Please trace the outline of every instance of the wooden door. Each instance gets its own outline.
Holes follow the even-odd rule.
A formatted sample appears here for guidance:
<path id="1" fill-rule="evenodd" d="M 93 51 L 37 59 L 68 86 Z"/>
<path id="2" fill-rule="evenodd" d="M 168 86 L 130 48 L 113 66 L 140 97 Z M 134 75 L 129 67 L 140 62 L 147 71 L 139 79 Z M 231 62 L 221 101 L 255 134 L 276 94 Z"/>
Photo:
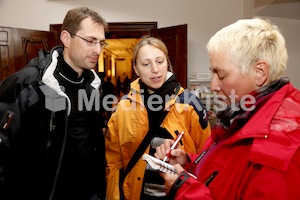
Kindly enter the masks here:
<path id="1" fill-rule="evenodd" d="M 38 51 L 41 49 L 48 51 L 56 45 L 55 36 L 54 32 L 25 29 L 6 27 L 0 27 L 0 82 L 10 75 L 19 70 L 28 64 L 28 63 L 32 58 L 37 57 Z"/>
<path id="2" fill-rule="evenodd" d="M 4 27 L 0 27 L 0 72 L 0 82 L 6 78 L 8 76 L 14 72 L 15 72 L 14 57 L 14 42 L 12 37 L 11 28 Z"/>
<path id="3" fill-rule="evenodd" d="M 187 87 L 187 24 L 180 25 L 171 27 L 157 28 L 157 22 L 140 22 L 130 23 L 124 22 L 122 23 L 109 23 L 109 32 L 106 37 L 107 39 L 128 38 L 139 38 L 145 35 L 152 35 L 161 39 L 166 45 L 168 49 L 169 53 L 169 57 L 173 67 L 173 70 L 177 77 L 178 82 L 185 88 Z"/>
<path id="4" fill-rule="evenodd" d="M 169 53 L 169 58 L 171 62 L 173 69 L 174 74 L 177 76 L 177 79 L 181 86 L 185 88 L 187 87 L 187 23 L 182 25 L 162 28 L 154 30 L 153 31 L 153 35 L 159 37 L 166 45 L 168 49 Z"/>
<path id="5" fill-rule="evenodd" d="M 15 60 L 15 70 L 19 70 L 25 66 L 26 66 L 29 61 L 33 58 L 37 57 L 39 49 L 43 49 L 46 51 L 50 51 L 56 44 L 55 35 L 53 32 L 45 31 L 41 31 L 25 29 L 14 29 L 15 33 L 14 34 L 14 42 L 15 50 L 14 54 Z"/>

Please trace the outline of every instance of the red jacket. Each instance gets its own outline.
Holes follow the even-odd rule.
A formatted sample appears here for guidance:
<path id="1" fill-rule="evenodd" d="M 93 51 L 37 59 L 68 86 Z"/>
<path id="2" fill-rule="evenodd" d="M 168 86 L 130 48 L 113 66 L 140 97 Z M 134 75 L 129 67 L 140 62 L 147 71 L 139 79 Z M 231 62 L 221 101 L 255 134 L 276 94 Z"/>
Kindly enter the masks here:
<path id="1" fill-rule="evenodd" d="M 300 92 L 289 83 L 275 93 L 248 121 L 248 122 L 231 137 L 215 145 L 213 139 L 217 137 L 213 131 L 204 148 L 208 150 L 199 170 L 195 164 L 190 164 L 187 170 L 192 172 L 197 175 L 197 180 L 191 177 L 186 180 L 178 190 L 175 196 L 175 200 L 196 200 L 217 199 L 236 200 L 240 199 L 245 200 L 275 200 L 300 199 L 300 111 Z M 200 155 L 190 155 L 192 162 Z"/>

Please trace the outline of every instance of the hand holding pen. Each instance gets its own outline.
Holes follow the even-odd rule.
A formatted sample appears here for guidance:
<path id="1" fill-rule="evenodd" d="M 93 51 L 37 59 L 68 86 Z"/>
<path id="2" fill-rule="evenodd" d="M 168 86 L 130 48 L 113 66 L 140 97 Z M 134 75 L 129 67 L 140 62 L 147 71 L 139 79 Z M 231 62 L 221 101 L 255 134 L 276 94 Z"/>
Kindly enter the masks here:
<path id="1" fill-rule="evenodd" d="M 184 132 L 180 132 L 182 133 L 178 134 L 175 140 L 175 141 L 171 147 L 170 152 L 164 157 L 163 161 L 166 162 L 171 156 L 171 151 L 175 149 L 176 148 L 178 144 L 181 140 L 184 134 Z"/>

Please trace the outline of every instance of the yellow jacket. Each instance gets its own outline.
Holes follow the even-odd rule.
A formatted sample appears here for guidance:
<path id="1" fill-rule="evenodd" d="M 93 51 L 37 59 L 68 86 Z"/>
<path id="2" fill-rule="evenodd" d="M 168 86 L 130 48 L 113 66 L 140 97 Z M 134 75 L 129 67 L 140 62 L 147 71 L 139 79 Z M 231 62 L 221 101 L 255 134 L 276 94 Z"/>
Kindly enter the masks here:
<path id="1" fill-rule="evenodd" d="M 106 138 L 106 151 L 107 167 L 106 171 L 107 177 L 107 200 L 116 200 L 120 199 L 119 188 L 119 175 L 120 169 L 125 169 L 129 161 L 148 131 L 148 119 L 147 110 L 141 98 L 140 91 L 139 79 L 138 79 L 131 83 L 131 89 L 127 96 L 118 103 L 116 110 L 112 115 L 108 123 L 108 132 Z M 173 96 L 170 101 L 166 103 L 165 109 L 168 108 L 169 112 L 162 123 L 161 126 L 169 131 L 175 139 L 176 135 L 174 131 L 176 130 L 185 132 L 182 142 L 182 148 L 189 153 L 199 153 L 205 141 L 210 134 L 210 126 L 207 121 L 206 110 L 198 111 L 202 113 L 205 119 L 201 119 L 195 107 L 187 103 L 181 103 L 175 100 L 184 94 L 184 90 L 181 86 L 178 94 Z M 123 187 L 124 195 L 126 200 L 135 200 L 140 198 L 140 194 L 142 190 L 143 179 L 146 166 L 146 162 L 140 159 L 128 174 L 124 182 Z M 201 121 L 204 127 L 201 127 L 199 121 Z M 149 153 L 149 147 L 148 147 L 145 153 Z"/>

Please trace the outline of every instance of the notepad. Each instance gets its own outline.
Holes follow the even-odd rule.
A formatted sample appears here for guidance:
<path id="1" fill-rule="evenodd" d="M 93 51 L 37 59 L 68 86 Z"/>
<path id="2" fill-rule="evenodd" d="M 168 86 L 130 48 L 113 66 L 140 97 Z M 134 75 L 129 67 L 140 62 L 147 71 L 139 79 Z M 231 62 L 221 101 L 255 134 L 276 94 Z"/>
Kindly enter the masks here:
<path id="1" fill-rule="evenodd" d="M 177 173 L 174 167 L 171 165 L 150 155 L 148 154 L 144 154 L 142 157 L 143 160 L 147 161 L 150 166 L 155 170 L 170 174 L 177 174 Z"/>

